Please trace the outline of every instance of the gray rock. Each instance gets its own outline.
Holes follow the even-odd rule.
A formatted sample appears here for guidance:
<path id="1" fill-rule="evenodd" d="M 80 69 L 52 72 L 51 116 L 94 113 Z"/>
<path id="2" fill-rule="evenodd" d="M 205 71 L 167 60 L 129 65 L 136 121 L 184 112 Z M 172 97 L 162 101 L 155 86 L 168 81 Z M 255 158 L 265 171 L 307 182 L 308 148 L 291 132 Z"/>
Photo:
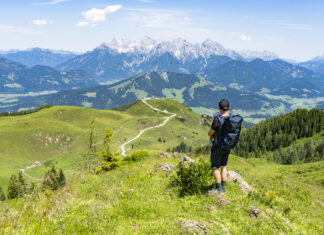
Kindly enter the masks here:
<path id="1" fill-rule="evenodd" d="M 254 188 L 250 186 L 247 182 L 243 180 L 241 176 L 237 173 L 233 171 L 228 171 L 227 175 L 228 181 L 233 182 L 235 182 L 239 184 L 240 188 L 243 192 L 248 192 L 252 190 L 254 190 Z"/>
<path id="2" fill-rule="evenodd" d="M 171 165 L 173 164 L 163 163 L 158 163 L 160 164 L 156 164 L 154 167 L 157 169 L 160 169 L 167 172 L 170 172 L 175 169 L 175 166 Z"/>
<path id="3" fill-rule="evenodd" d="M 259 209 L 255 207 L 252 208 L 247 211 L 250 217 L 253 219 L 257 218 L 261 216 L 268 218 L 269 218 L 266 214 L 266 213 Z"/>
<path id="4" fill-rule="evenodd" d="M 181 229 L 186 230 L 191 233 L 196 234 L 206 234 L 208 232 L 208 228 L 203 224 L 196 221 L 189 220 L 187 221 L 183 221 L 181 224 Z"/>
<path id="5" fill-rule="evenodd" d="M 175 157 L 181 159 L 183 158 L 181 154 L 177 152 L 174 152 L 173 155 Z"/>
<path id="6" fill-rule="evenodd" d="M 228 205 L 232 203 L 232 202 L 226 200 L 220 197 L 216 197 L 215 200 L 216 204 L 219 206 Z"/>
<path id="7" fill-rule="evenodd" d="M 196 161 L 187 156 L 185 156 L 182 158 L 182 162 L 187 163 L 188 162 L 192 163 Z"/>
<path id="8" fill-rule="evenodd" d="M 167 158 L 171 159 L 172 157 L 169 153 L 165 152 L 160 152 L 158 155 L 159 158 Z"/>

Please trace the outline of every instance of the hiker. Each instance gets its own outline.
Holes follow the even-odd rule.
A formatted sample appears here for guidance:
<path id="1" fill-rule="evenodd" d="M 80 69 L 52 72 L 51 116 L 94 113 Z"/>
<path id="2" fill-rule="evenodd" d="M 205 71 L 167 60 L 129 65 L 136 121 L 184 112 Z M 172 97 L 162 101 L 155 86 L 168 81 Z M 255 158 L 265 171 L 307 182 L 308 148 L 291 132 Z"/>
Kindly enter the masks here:
<path id="1" fill-rule="evenodd" d="M 219 109 L 220 113 L 215 114 L 211 127 L 208 134 L 212 143 L 211 154 L 210 158 L 211 162 L 211 166 L 213 170 L 213 174 L 215 181 L 214 188 L 208 192 L 211 194 L 225 194 L 226 190 L 225 188 L 227 179 L 227 171 L 226 167 L 231 149 L 236 145 L 239 139 L 239 136 L 243 119 L 240 115 L 234 115 L 230 114 L 230 105 L 228 99 L 223 99 L 219 101 Z"/>

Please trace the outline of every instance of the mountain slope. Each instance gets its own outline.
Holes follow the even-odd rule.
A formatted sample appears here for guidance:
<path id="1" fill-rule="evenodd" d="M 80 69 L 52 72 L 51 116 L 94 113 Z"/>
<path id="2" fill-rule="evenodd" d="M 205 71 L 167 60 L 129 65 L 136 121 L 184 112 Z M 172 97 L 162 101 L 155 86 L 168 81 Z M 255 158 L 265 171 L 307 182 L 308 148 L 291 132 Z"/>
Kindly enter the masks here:
<path id="1" fill-rule="evenodd" d="M 94 130 L 95 140 L 98 150 L 101 150 L 102 138 L 107 127 L 111 127 L 115 133 L 113 140 L 112 148 L 120 153 L 120 146 L 128 140 L 136 136 L 141 130 L 151 126 L 156 126 L 164 121 L 165 117 L 169 115 L 154 111 L 140 101 L 138 101 L 122 111 L 88 109 L 76 107 L 58 106 L 51 107 L 29 115 L 19 116 L 0 117 L 0 185 L 6 188 L 10 175 L 25 167 L 30 166 L 36 161 L 43 162 L 42 166 L 28 170 L 27 173 L 33 177 L 37 178 L 41 178 L 46 170 L 55 162 L 60 166 L 67 170 L 74 172 L 78 172 L 81 164 L 85 161 L 83 155 L 87 150 L 90 124 L 94 119 Z M 163 111 L 165 109 L 172 111 L 175 110 L 179 117 L 170 119 L 165 126 L 146 132 L 144 138 L 140 137 L 136 142 L 125 146 L 126 151 L 142 148 L 154 149 L 157 144 L 160 149 L 164 150 L 177 145 L 186 138 L 188 144 L 199 146 L 206 142 L 206 134 L 208 130 L 208 126 L 204 125 L 203 118 L 198 114 L 192 111 L 186 106 L 178 102 L 171 100 L 153 100 L 148 102 L 153 106 L 157 106 L 164 105 Z M 162 143 L 157 140 L 162 136 L 166 141 Z"/>
<path id="2" fill-rule="evenodd" d="M 42 65 L 46 66 L 53 67 L 64 62 L 69 60 L 78 55 L 76 54 L 71 52 L 63 51 L 57 51 L 45 49 L 37 48 L 32 48 L 27 50 L 13 51 L 3 52 L 2 51 L 1 56 L 6 58 L 12 60 L 16 61 L 29 67 L 37 65 Z"/>
<path id="3" fill-rule="evenodd" d="M 55 67 L 61 71 L 76 69 L 82 69 L 101 82 L 110 82 L 127 78 L 143 72 L 154 71 L 184 72 L 189 73 L 199 73 L 203 69 L 207 67 L 213 67 L 231 60 L 241 58 L 239 54 L 231 50 L 227 50 L 219 44 L 210 40 L 206 40 L 199 44 L 192 44 L 183 39 L 179 39 L 169 42 L 164 41 L 160 42 L 149 38 L 144 38 L 143 40 L 137 41 L 133 41 L 122 39 L 115 39 L 109 43 L 104 43 L 92 51 L 85 53 Z"/>
<path id="4" fill-rule="evenodd" d="M 23 107 L 37 107 L 44 104 L 61 105 L 68 105 L 88 107 L 103 109 L 108 109 L 131 103 L 140 98 L 147 97 L 161 97 L 172 98 L 191 107 L 202 107 L 214 109 L 218 109 L 218 100 L 226 96 L 230 99 L 232 109 L 240 109 L 248 111 L 255 111 L 263 109 L 271 110 L 284 104 L 279 101 L 274 101 L 262 96 L 241 91 L 231 88 L 220 87 L 216 86 L 202 78 L 194 75 L 162 72 L 148 72 L 150 73 L 141 74 L 127 80 L 119 82 L 115 84 L 61 92 L 54 94 L 42 96 L 27 98 L 18 102 L 13 104 L 9 109 L 14 110 Z"/>
<path id="5" fill-rule="evenodd" d="M 278 59 L 270 61 L 264 61 L 260 59 L 256 59 L 250 62 L 238 61 L 230 61 L 222 65 L 205 71 L 204 75 L 208 80 L 213 82 L 218 85 L 236 87 L 242 90 L 253 92 L 260 92 L 279 95 L 288 95 L 294 97 L 314 97 L 323 96 L 324 86 L 324 78 L 310 70 L 297 66 L 293 65 Z"/>
<path id="6" fill-rule="evenodd" d="M 16 62 L 0 57 L 0 92 L 5 93 L 23 93 L 43 91 L 50 90 L 64 90 L 81 87 L 89 87 L 94 86 L 99 84 L 94 80 L 87 74 L 80 70 L 76 70 L 64 72 L 60 72 L 47 66 L 37 65 L 30 68 Z"/>
<path id="7" fill-rule="evenodd" d="M 308 61 L 302 63 L 298 63 L 300 64 L 298 65 L 306 68 L 312 70 L 317 73 L 321 73 L 324 74 L 324 56 L 320 56 L 322 57 L 316 57 Z"/>
<path id="8" fill-rule="evenodd" d="M 254 159 L 245 159 L 230 155 L 228 168 L 240 173 L 247 182 L 257 190 L 247 194 L 242 192 L 236 183 L 227 182 L 227 193 L 221 198 L 231 203 L 222 205 L 216 196 L 198 195 L 179 197 L 177 191 L 169 186 L 170 175 L 154 167 L 161 163 L 178 164 L 178 158 L 169 159 L 156 157 L 156 154 L 151 154 L 147 159 L 137 162 L 125 165 L 118 169 L 99 175 L 95 175 L 80 173 L 70 180 L 65 188 L 54 192 L 48 191 L 36 193 L 28 197 L 0 204 L 0 214 L 4 216 L 0 228 L 5 234 L 14 231 L 21 233 L 36 233 L 40 230 L 44 233 L 51 233 L 57 229 L 61 233 L 74 234 L 91 233 L 102 234 L 190 234 L 180 226 L 184 221 L 197 221 L 207 228 L 209 233 L 232 234 L 273 234 L 273 232 L 291 234 L 321 234 L 323 230 L 323 224 L 322 220 L 324 195 L 323 188 L 313 179 L 321 177 L 321 170 L 324 166 L 322 162 L 291 167 L 278 165 L 264 160 Z M 263 211 L 266 215 L 250 216 L 248 211 L 253 208 L 257 208 Z M 210 174 L 210 184 L 213 176 Z M 197 233 L 202 231 L 197 227 Z"/>

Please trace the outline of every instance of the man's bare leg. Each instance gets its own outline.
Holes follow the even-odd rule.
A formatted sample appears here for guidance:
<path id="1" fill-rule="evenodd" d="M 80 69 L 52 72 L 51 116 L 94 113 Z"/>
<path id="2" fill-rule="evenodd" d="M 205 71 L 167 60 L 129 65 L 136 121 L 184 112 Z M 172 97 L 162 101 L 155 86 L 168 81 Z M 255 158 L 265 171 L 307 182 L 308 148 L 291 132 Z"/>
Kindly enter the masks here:
<path id="1" fill-rule="evenodd" d="M 226 166 L 222 166 L 220 167 L 221 171 L 221 181 L 226 182 L 227 180 L 227 170 Z"/>
<path id="2" fill-rule="evenodd" d="M 213 173 L 215 181 L 215 182 L 220 184 L 222 179 L 219 169 L 220 168 L 213 168 Z"/>

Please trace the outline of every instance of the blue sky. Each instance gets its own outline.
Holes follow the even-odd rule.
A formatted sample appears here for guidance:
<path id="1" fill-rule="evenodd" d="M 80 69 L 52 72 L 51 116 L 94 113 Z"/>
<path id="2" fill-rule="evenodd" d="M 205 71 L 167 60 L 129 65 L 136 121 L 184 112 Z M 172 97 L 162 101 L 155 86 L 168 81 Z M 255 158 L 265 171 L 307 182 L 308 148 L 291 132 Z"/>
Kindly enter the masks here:
<path id="1" fill-rule="evenodd" d="M 198 0 L 75 0 L 2 0 L 0 4 L 0 50 L 17 49 L 23 49 L 34 47 L 69 50 L 83 52 L 94 48 L 103 42 L 107 42 L 114 38 L 120 38 L 139 39 L 145 36 L 163 40 L 171 40 L 181 36 L 191 42 L 200 42 L 208 38 L 218 42 L 227 48 L 237 50 L 269 50 L 277 54 L 282 58 L 288 58 L 303 61 L 324 54 L 324 1 L 318 0 L 267 0 L 260 0 L 256 1 L 248 0 Z"/>

